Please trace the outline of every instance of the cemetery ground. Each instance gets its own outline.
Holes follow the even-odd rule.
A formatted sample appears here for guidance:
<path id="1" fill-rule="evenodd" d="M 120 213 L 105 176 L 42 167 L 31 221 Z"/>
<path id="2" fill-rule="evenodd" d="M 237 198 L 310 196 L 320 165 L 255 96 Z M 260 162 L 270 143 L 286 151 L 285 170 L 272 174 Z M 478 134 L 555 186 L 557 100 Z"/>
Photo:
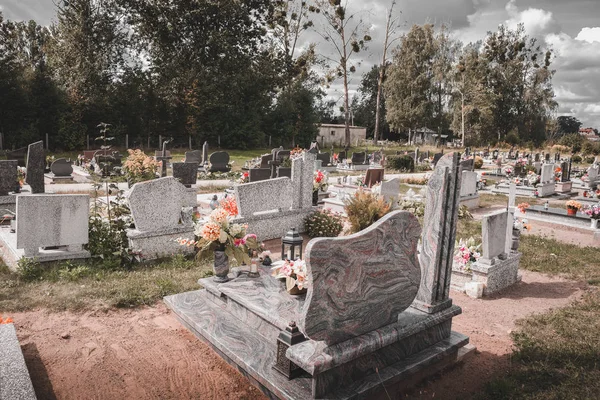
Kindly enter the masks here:
<path id="1" fill-rule="evenodd" d="M 42 271 L 33 266 L 24 276 L 11 273 L 4 266 L 0 273 L 0 309 L 15 320 L 25 357 L 38 398 L 203 398 L 244 399 L 265 398 L 246 379 L 178 323 L 161 301 L 162 296 L 197 289 L 196 280 L 210 273 L 210 263 L 199 265 L 196 260 L 178 257 L 125 271 L 90 268 L 72 263 L 63 263 Z M 600 267 L 597 261 L 597 249 L 570 244 L 536 235 L 523 235 L 521 243 L 523 281 L 497 295 L 481 299 L 473 299 L 453 291 L 451 295 L 455 303 L 463 308 L 463 314 L 455 319 L 454 329 L 469 336 L 478 351 L 460 364 L 423 382 L 407 394 L 406 398 L 476 398 L 488 399 L 525 398 L 538 399 L 593 398 L 600 389 L 600 371 L 596 362 L 600 349 L 600 294 L 596 287 L 600 282 Z M 477 220 L 462 220 L 457 237 L 477 236 L 481 229 Z M 275 252 L 279 241 L 275 240 L 271 246 Z"/>

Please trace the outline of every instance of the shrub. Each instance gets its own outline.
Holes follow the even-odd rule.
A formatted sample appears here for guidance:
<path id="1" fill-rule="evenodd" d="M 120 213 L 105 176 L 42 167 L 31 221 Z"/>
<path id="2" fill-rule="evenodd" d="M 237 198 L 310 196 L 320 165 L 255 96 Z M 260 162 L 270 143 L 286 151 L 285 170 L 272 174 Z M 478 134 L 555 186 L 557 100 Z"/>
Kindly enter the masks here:
<path id="1" fill-rule="evenodd" d="M 345 202 L 345 210 L 351 225 L 350 233 L 356 233 L 368 227 L 390 211 L 390 205 L 381 197 L 373 193 L 360 190 L 358 190 L 350 199 Z"/>
<path id="2" fill-rule="evenodd" d="M 510 131 L 505 137 L 505 142 L 513 146 L 518 144 L 519 143 L 519 139 L 518 135 L 514 132 Z"/>
<path id="3" fill-rule="evenodd" d="M 41 278 L 43 274 L 43 270 L 40 263 L 34 259 L 30 259 L 23 257 L 17 261 L 17 272 L 21 279 L 29 282 L 37 280 Z"/>
<path id="4" fill-rule="evenodd" d="M 139 149 L 134 150 L 128 149 L 129 154 L 123 166 L 123 170 L 128 180 L 131 184 L 149 180 L 156 178 L 156 174 L 159 167 L 159 163 Z"/>
<path id="5" fill-rule="evenodd" d="M 398 156 L 386 156 L 386 163 L 389 168 L 403 172 L 414 172 L 415 168 L 415 164 L 413 158 L 407 155 L 402 155 Z"/>
<path id="6" fill-rule="evenodd" d="M 582 157 L 578 155 L 574 155 L 571 160 L 572 160 L 573 163 L 581 163 L 582 161 Z"/>
<path id="7" fill-rule="evenodd" d="M 584 158 L 585 163 L 587 163 L 591 164 L 595 161 L 595 157 L 591 156 L 587 157 Z"/>
<path id="8" fill-rule="evenodd" d="M 425 176 L 426 177 L 409 177 L 401 179 L 401 183 L 411 184 L 416 185 L 427 185 L 429 177 Z"/>
<path id="9" fill-rule="evenodd" d="M 483 166 L 484 161 L 482 157 L 476 156 L 475 155 L 474 164 L 474 168 L 477 169 L 481 169 Z"/>
<path id="10" fill-rule="evenodd" d="M 581 151 L 583 144 L 585 139 L 579 134 L 577 133 L 572 133 L 574 134 L 569 134 L 565 135 L 560 138 L 559 143 L 560 145 L 567 146 L 571 148 L 573 152 L 577 152 Z"/>
<path id="11" fill-rule="evenodd" d="M 320 210 L 308 215 L 305 219 L 305 225 L 308 234 L 310 238 L 321 237 L 337 237 L 341 232 L 343 228 L 343 221 L 341 215 L 334 213 L 329 210 Z"/>
<path id="12" fill-rule="evenodd" d="M 410 200 L 404 200 L 399 203 L 399 209 L 403 210 L 408 211 L 417 217 L 422 217 L 424 216 L 425 208 L 425 203 L 420 201 Z"/>

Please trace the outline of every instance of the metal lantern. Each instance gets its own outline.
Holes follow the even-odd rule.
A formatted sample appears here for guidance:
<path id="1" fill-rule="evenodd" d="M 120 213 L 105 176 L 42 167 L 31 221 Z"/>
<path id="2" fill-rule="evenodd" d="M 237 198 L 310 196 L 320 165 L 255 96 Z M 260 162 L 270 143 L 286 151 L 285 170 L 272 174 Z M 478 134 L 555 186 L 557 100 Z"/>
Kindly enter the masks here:
<path id="1" fill-rule="evenodd" d="M 285 259 L 290 260 L 295 260 L 302 257 L 302 248 L 303 240 L 300 234 L 295 230 L 297 229 L 293 228 L 289 231 L 288 231 L 284 237 L 282 237 L 282 248 L 281 257 L 283 261 Z"/>
<path id="2" fill-rule="evenodd" d="M 272 368 L 281 373 L 289 379 L 292 379 L 303 373 L 303 370 L 298 366 L 289 360 L 286 356 L 286 352 L 289 347 L 307 340 L 297 327 L 295 322 L 291 321 L 285 330 L 281 331 L 277 340 L 277 351 L 275 363 Z"/>

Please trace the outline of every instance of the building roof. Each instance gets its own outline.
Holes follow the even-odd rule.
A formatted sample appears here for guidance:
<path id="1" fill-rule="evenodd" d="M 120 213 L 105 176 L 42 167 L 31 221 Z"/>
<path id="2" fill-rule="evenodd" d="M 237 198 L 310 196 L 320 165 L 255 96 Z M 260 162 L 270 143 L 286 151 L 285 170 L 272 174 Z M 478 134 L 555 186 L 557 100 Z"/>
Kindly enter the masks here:
<path id="1" fill-rule="evenodd" d="M 345 124 L 319 124 L 319 127 L 334 127 L 336 128 L 345 127 Z M 352 126 L 352 125 L 348 127 L 350 128 L 361 129 L 366 129 L 366 127 L 356 126 Z"/>

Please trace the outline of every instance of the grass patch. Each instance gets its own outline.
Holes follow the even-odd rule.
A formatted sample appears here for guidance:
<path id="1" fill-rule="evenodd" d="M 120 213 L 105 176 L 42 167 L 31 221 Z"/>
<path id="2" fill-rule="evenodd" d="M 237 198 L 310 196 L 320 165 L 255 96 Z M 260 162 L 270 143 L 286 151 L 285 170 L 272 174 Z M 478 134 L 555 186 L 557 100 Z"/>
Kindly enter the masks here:
<path id="1" fill-rule="evenodd" d="M 548 400 L 557 399 L 597 399 L 600 388 L 600 291 L 593 291 L 585 296 L 581 301 L 564 308 L 544 314 L 531 317 L 518 321 L 518 328 L 512 335 L 515 347 L 512 368 L 507 376 L 494 380 L 486 385 L 485 392 L 477 398 L 494 400 L 507 399 Z"/>
<path id="2" fill-rule="evenodd" d="M 488 208 L 494 206 L 506 206 L 508 203 L 508 196 L 503 194 L 480 193 L 480 203 L 479 208 Z M 516 196 L 515 205 L 522 203 L 528 203 L 531 205 L 540 205 L 544 203 L 544 199 L 528 197 Z"/>
<path id="3" fill-rule="evenodd" d="M 216 193 L 223 192 L 230 186 L 217 185 L 213 184 L 209 184 L 207 185 L 198 186 L 197 191 L 198 194 Z"/>
<path id="4" fill-rule="evenodd" d="M 132 270 L 111 271 L 94 268 L 88 265 L 65 262 L 52 265 L 30 265 L 25 275 L 11 272 L 4 266 L 0 266 L 0 308 L 3 312 L 28 310 L 42 308 L 59 311 L 120 307 L 133 307 L 143 305 L 150 305 L 167 295 L 198 289 L 197 279 L 213 274 L 210 262 L 200 263 L 195 260 L 181 257 L 174 258 L 153 264 L 136 265 Z"/>
<path id="5" fill-rule="evenodd" d="M 562 275 L 575 280 L 584 280 L 591 284 L 599 285 L 600 281 L 600 262 L 598 258 L 598 247 L 580 247 L 576 245 L 564 243 L 551 238 L 545 238 L 535 235 L 522 235 L 519 249 L 523 254 L 520 264 L 520 268 L 532 271 L 556 275 Z"/>

